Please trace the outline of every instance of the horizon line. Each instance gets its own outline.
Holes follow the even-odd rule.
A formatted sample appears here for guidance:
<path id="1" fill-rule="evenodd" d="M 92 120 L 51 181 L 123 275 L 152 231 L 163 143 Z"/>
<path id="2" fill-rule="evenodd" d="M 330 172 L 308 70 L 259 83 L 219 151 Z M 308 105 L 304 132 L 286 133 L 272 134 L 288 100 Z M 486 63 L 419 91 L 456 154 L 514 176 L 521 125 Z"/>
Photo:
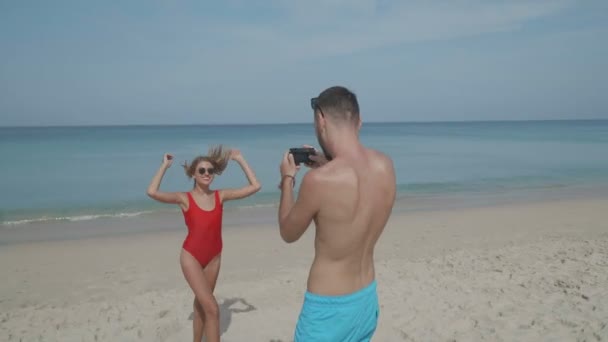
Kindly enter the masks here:
<path id="1" fill-rule="evenodd" d="M 13 128 L 90 128 L 95 127 L 99 128 L 108 127 L 172 127 L 195 126 L 269 126 L 292 125 L 306 125 L 313 124 L 312 120 L 307 122 L 289 122 L 267 123 L 254 123 L 250 122 L 242 123 L 194 123 L 172 124 L 83 124 L 67 125 L 63 124 L 47 125 L 0 125 L 0 129 Z M 573 119 L 570 118 L 566 119 L 515 119 L 475 120 L 446 120 L 424 121 L 368 121 L 362 120 L 363 126 L 367 123 L 372 124 L 428 124 L 451 123 L 494 123 L 517 122 L 539 122 L 570 121 L 608 121 L 608 118 L 593 118 Z"/>

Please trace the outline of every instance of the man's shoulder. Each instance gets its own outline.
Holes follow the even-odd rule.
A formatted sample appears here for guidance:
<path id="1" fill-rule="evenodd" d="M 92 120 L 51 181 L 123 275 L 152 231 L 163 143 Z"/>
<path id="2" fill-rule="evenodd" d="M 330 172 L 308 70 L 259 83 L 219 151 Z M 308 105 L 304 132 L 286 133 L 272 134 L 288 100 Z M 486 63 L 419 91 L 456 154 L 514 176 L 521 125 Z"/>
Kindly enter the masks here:
<path id="1" fill-rule="evenodd" d="M 314 201 L 318 201 L 325 197 L 328 193 L 328 190 L 336 187 L 337 186 L 335 177 L 332 177 L 332 172 L 327 166 L 329 165 L 324 165 L 324 166 L 310 170 L 303 175 L 300 184 L 300 194 L 315 194 L 312 196 L 305 196 Z"/>
<path id="2" fill-rule="evenodd" d="M 366 146 L 366 150 L 370 159 L 374 162 L 375 165 L 377 165 L 393 170 L 394 166 L 392 158 L 383 152 L 372 148 L 367 148 Z"/>
<path id="3" fill-rule="evenodd" d="M 347 161 L 337 158 L 330 161 L 321 167 L 309 170 L 304 176 L 302 180 L 302 184 L 306 183 L 307 186 L 316 186 L 323 188 L 330 185 L 343 183 L 352 172 L 352 166 Z"/>
<path id="4" fill-rule="evenodd" d="M 344 168 L 343 163 L 339 160 L 333 160 L 328 162 L 324 165 L 320 167 L 310 170 L 305 174 L 304 178 L 308 180 L 309 182 L 313 182 L 317 183 L 326 181 L 334 175 L 339 171 Z"/>
<path id="5" fill-rule="evenodd" d="M 323 182 L 324 175 L 326 174 L 325 169 L 326 164 L 324 166 L 317 168 L 308 170 L 303 176 L 302 179 L 302 186 L 310 187 L 314 186 L 318 186 L 321 182 Z"/>

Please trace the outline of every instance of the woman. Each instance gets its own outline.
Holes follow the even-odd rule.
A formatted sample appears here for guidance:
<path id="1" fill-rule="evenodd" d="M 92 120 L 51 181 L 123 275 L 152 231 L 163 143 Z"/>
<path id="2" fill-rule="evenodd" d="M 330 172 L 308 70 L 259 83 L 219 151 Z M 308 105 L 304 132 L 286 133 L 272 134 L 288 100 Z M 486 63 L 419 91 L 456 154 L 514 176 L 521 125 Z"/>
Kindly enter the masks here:
<path id="1" fill-rule="evenodd" d="M 173 156 L 165 154 L 160 168 L 152 180 L 147 191 L 148 196 L 160 202 L 180 205 L 188 230 L 188 234 L 183 243 L 180 255 L 180 264 L 184 275 L 195 296 L 194 301 L 194 310 L 193 329 L 194 341 L 201 342 L 204 331 L 207 341 L 214 342 L 219 341 L 219 308 L 213 293 L 219 273 L 222 247 L 222 234 L 221 229 L 222 223 L 223 205 L 224 201 L 240 199 L 250 196 L 260 190 L 261 186 L 254 173 L 238 150 L 225 150 L 221 145 L 210 149 L 207 156 L 198 156 L 189 164 L 183 164 L 187 176 L 194 179 L 194 185 L 192 190 L 188 192 L 160 192 L 159 188 L 163 175 L 172 164 Z M 237 189 L 230 189 L 212 190 L 210 186 L 214 179 L 215 175 L 220 175 L 226 168 L 229 160 L 233 160 L 240 164 L 249 182 L 247 186 Z"/>

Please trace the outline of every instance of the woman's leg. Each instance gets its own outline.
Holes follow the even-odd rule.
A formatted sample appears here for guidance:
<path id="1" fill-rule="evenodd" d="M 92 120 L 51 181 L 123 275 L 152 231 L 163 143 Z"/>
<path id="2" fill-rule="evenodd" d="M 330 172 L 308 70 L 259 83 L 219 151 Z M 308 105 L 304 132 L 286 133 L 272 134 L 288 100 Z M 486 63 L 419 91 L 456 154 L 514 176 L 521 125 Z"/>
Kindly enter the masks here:
<path id="1" fill-rule="evenodd" d="M 210 285 L 211 285 L 210 279 L 208 280 L 203 269 L 196 259 L 189 253 L 182 249 L 180 256 L 180 264 L 184 275 L 187 281 L 194 293 L 196 299 L 202 308 L 204 325 L 203 329 L 208 342 L 219 342 L 219 308 Z"/>
<path id="2" fill-rule="evenodd" d="M 195 342 L 201 342 L 203 335 L 205 318 L 204 311 L 201 305 L 195 297 L 193 304 L 194 311 L 193 326 L 193 336 Z M 209 283 L 212 293 L 214 291 L 219 273 L 221 260 L 221 256 L 219 255 L 211 261 L 203 271 L 206 279 Z"/>
<path id="3" fill-rule="evenodd" d="M 193 301 L 194 316 L 193 319 L 193 342 L 201 342 L 203 337 L 204 321 L 203 319 L 204 315 L 203 309 L 202 307 L 195 297 Z"/>

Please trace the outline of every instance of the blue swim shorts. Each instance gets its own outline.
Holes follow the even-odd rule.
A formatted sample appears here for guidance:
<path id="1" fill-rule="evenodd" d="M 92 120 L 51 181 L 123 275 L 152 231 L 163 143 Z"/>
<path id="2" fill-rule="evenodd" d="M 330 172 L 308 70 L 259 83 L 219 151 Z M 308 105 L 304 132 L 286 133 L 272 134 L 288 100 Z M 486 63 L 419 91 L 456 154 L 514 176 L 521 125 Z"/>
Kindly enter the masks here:
<path id="1" fill-rule="evenodd" d="M 379 311 L 376 280 L 362 289 L 350 294 L 337 296 L 325 296 L 306 292 L 303 304 L 295 330 L 294 342 L 347 342 L 356 342 L 370 341 L 376 330 Z"/>

